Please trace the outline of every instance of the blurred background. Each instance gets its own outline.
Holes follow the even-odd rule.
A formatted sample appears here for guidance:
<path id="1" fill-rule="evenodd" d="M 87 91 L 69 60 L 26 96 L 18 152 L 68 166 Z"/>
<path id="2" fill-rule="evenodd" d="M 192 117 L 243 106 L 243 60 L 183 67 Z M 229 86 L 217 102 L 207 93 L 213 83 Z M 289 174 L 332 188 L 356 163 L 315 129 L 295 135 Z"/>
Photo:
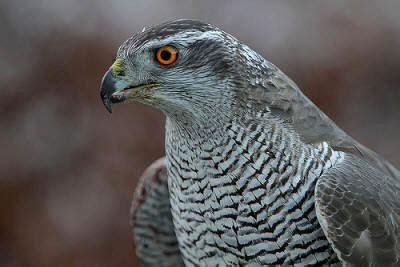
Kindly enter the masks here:
<path id="1" fill-rule="evenodd" d="M 400 1 L 379 0 L 371 1 L 332 1 L 317 5 L 315 1 L 248 1 L 82 0 L 1 0 L 0 5 L 0 221 L 0 266 L 137 266 L 129 223 L 129 211 L 132 194 L 138 178 L 148 164 L 163 155 L 164 135 L 164 117 L 160 112 L 138 103 L 114 106 L 112 116 L 106 112 L 100 101 L 99 88 L 102 76 L 112 62 L 118 45 L 143 27 L 178 18 L 192 18 L 211 23 L 234 35 L 274 63 L 292 78 L 314 102 L 352 136 L 400 167 Z"/>

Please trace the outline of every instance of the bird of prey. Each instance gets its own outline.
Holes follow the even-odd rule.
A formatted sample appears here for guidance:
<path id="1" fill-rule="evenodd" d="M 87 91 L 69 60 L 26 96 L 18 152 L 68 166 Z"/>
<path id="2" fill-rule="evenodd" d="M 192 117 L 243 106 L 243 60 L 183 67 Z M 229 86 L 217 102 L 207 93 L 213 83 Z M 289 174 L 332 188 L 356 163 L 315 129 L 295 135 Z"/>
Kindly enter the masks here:
<path id="1" fill-rule="evenodd" d="M 144 266 L 267 266 L 274 265 L 319 266 L 323 265 L 342 266 L 400 266 L 400 173 L 387 161 L 353 139 L 337 126 L 304 95 L 293 81 L 274 65 L 234 37 L 211 25 L 191 20 L 179 20 L 148 28 L 132 36 L 119 47 L 115 62 L 104 76 L 101 87 L 101 97 L 106 108 L 111 112 L 111 104 L 132 100 L 150 105 L 162 111 L 166 116 L 165 158 L 154 163 L 145 173 L 135 194 L 132 212 L 132 223 L 138 255 Z"/>

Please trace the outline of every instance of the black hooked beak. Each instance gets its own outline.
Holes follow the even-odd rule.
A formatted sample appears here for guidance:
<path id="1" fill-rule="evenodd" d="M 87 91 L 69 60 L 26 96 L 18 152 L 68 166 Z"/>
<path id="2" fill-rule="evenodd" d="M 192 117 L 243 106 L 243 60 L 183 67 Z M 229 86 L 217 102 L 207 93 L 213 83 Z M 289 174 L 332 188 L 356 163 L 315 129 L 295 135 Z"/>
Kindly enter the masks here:
<path id="1" fill-rule="evenodd" d="M 121 102 L 117 99 L 112 97 L 112 94 L 117 91 L 116 90 L 115 86 L 116 80 L 113 74 L 112 73 L 111 69 L 109 69 L 104 76 L 102 80 L 101 89 L 100 96 L 101 94 L 102 101 L 106 109 L 111 113 L 112 111 L 111 105 L 114 103 Z"/>

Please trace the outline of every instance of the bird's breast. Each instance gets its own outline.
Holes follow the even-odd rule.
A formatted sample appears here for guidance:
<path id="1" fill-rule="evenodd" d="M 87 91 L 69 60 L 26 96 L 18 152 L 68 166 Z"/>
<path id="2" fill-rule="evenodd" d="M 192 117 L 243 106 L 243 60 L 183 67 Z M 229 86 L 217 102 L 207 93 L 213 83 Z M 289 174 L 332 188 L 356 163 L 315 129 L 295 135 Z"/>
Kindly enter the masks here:
<path id="1" fill-rule="evenodd" d="M 228 266 L 252 263 L 266 265 L 289 264 L 299 262 L 304 263 L 335 263 L 337 259 L 324 235 L 316 217 L 314 206 L 314 188 L 317 180 L 324 170 L 324 165 L 320 158 L 325 158 L 328 151 L 327 146 L 321 146 L 318 151 L 299 150 L 297 156 L 290 153 L 290 141 L 283 138 L 274 137 L 280 142 L 271 145 L 271 137 L 264 133 L 260 134 L 244 133 L 243 129 L 233 129 L 231 134 L 209 142 L 197 142 L 192 146 L 188 145 L 188 140 L 181 140 L 177 136 L 167 137 L 166 148 L 171 204 L 175 227 L 182 254 L 188 264 L 213 266 L 223 262 Z"/>

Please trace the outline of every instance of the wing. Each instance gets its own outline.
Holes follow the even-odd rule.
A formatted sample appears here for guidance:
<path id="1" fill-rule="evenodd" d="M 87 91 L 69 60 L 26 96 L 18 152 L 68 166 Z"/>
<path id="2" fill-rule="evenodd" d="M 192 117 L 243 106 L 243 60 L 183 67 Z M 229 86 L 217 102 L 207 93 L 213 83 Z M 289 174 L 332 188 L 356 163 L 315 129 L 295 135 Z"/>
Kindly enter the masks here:
<path id="1" fill-rule="evenodd" d="M 165 166 L 165 159 L 161 158 L 152 164 L 144 173 L 140 179 L 139 184 L 135 192 L 131 210 L 131 224 L 136 247 L 137 254 L 143 265 L 144 266 L 184 266 L 182 261 L 174 228 L 172 219 L 167 181 L 167 174 Z"/>
<path id="2" fill-rule="evenodd" d="M 359 266 L 400 266 L 400 177 L 398 172 L 390 173 L 376 167 L 361 157 L 348 153 L 342 162 L 333 167 L 321 176 L 317 183 L 315 190 L 316 208 L 318 219 L 327 238 L 342 261 L 350 265 Z"/>

